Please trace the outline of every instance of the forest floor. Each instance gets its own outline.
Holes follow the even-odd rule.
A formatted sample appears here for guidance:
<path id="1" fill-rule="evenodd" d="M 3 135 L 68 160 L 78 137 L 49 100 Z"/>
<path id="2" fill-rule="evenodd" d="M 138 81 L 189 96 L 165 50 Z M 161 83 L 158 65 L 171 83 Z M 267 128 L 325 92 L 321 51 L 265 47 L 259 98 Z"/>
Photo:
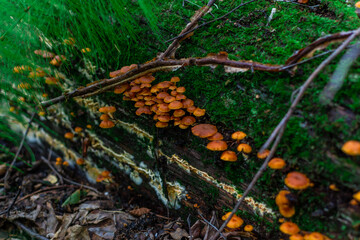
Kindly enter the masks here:
<path id="1" fill-rule="evenodd" d="M 219 227 L 218 218 L 214 214 L 210 223 L 203 217 L 204 213 L 198 210 L 198 216 L 189 216 L 187 222 L 168 209 L 158 200 L 151 199 L 151 195 L 144 192 L 124 176 L 118 175 L 116 179 L 110 179 L 95 184 L 88 181 L 79 166 L 71 167 L 63 163 L 58 165 L 57 154 L 50 149 L 47 155 L 33 148 L 37 161 L 30 165 L 22 161 L 17 161 L 8 182 L 10 189 L 0 199 L 0 239 L 135 239 L 172 239 L 176 240 L 187 239 L 209 239 L 216 231 L 212 226 Z M 258 234 L 235 230 L 223 234 L 228 239 L 258 239 Z M 10 148 L 14 155 L 19 148 L 0 138 L 1 144 Z M 3 177 L 8 169 L 4 163 L 0 168 L 0 177 Z M 19 160 L 28 157 L 25 150 L 20 151 Z M 2 184 L 1 191 L 6 191 Z"/>

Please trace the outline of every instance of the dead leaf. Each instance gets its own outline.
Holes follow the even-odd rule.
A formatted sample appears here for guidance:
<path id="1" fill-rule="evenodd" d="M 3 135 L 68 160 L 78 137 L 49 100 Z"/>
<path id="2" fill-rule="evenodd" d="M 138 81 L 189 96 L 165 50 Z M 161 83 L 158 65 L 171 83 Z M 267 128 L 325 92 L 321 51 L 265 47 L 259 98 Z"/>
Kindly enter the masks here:
<path id="1" fill-rule="evenodd" d="M 90 236 L 89 235 L 88 230 L 86 227 L 79 225 L 75 225 L 70 227 L 67 229 L 67 235 L 65 239 L 72 240 L 76 240 L 80 239 L 85 240 L 90 240 Z"/>
<path id="2" fill-rule="evenodd" d="M 189 237 L 189 234 L 186 232 L 187 231 L 181 228 L 177 228 L 175 232 L 171 232 L 170 234 L 173 239 L 176 240 L 180 240 L 184 237 Z"/>
<path id="3" fill-rule="evenodd" d="M 134 209 L 128 212 L 131 214 L 135 216 L 139 217 L 148 213 L 152 210 L 151 209 L 145 208 L 137 208 L 139 209 Z"/>
<path id="4" fill-rule="evenodd" d="M 57 182 L 58 180 L 56 176 L 51 174 L 50 174 L 45 178 L 42 180 L 47 181 L 51 183 L 52 184 L 58 183 Z"/>

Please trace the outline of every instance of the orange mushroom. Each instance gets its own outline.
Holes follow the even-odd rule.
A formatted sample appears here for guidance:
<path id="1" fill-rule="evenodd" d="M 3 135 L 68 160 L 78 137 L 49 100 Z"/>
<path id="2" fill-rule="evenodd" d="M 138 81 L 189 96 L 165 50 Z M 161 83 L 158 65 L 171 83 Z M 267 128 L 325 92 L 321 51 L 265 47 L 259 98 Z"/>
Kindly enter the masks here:
<path id="1" fill-rule="evenodd" d="M 253 226 L 251 225 L 247 225 L 244 227 L 244 231 L 249 232 L 253 231 Z"/>
<path id="2" fill-rule="evenodd" d="M 286 164 L 284 160 L 281 158 L 274 158 L 270 160 L 268 164 L 269 167 L 273 169 L 280 169 L 284 168 Z"/>
<path id="3" fill-rule="evenodd" d="M 342 146 L 341 150 L 346 154 L 352 156 L 360 156 L 360 143 L 359 141 L 351 140 L 349 141 L 348 141 Z"/>
<path id="4" fill-rule="evenodd" d="M 223 151 L 227 149 L 228 147 L 225 141 L 217 140 L 213 141 L 212 141 L 207 144 L 207 149 L 211 150 L 212 151 Z"/>
<path id="5" fill-rule="evenodd" d="M 224 151 L 221 156 L 220 158 L 222 159 L 220 160 L 233 162 L 237 161 L 237 156 L 235 152 L 231 151 L 227 150 L 229 151 Z"/>
<path id="6" fill-rule="evenodd" d="M 360 202 L 360 191 L 359 191 L 353 195 L 353 197 L 356 201 Z"/>
<path id="7" fill-rule="evenodd" d="M 242 143 L 238 145 L 237 150 L 237 151 L 246 153 L 247 154 L 251 153 L 252 149 L 250 145 L 243 143 Z"/>
<path id="8" fill-rule="evenodd" d="M 156 127 L 159 128 L 164 128 L 168 126 L 168 123 L 164 122 L 157 121 L 159 122 L 156 123 Z"/>
<path id="9" fill-rule="evenodd" d="M 223 135 L 220 133 L 218 132 L 216 133 L 212 136 L 208 137 L 207 139 L 211 141 L 218 140 L 223 140 Z"/>
<path id="10" fill-rule="evenodd" d="M 299 172 L 292 172 L 288 173 L 286 178 L 285 179 L 285 183 L 288 187 L 296 190 L 300 190 L 305 189 L 310 186 L 310 181 L 305 174 L 303 174 Z"/>
<path id="11" fill-rule="evenodd" d="M 285 222 L 280 225 L 280 231 L 288 235 L 292 235 L 297 234 L 300 230 L 299 228 L 295 223 L 291 222 Z"/>
<path id="12" fill-rule="evenodd" d="M 326 239 L 323 237 L 325 236 L 318 232 L 313 232 L 309 234 L 307 234 L 304 236 L 304 240 L 322 240 Z"/>
<path id="13" fill-rule="evenodd" d="M 214 135 L 217 131 L 217 130 L 216 126 L 209 124 L 199 124 L 191 128 L 193 134 L 201 138 L 206 138 Z"/>
<path id="14" fill-rule="evenodd" d="M 295 235 L 291 235 L 289 238 L 289 240 L 303 240 L 304 239 L 302 235 L 300 234 L 293 234 Z"/>
<path id="15" fill-rule="evenodd" d="M 231 138 L 238 141 L 243 139 L 247 136 L 244 132 L 240 131 L 238 131 L 234 132 L 231 136 Z"/>
<path id="16" fill-rule="evenodd" d="M 81 158 L 78 158 L 76 161 L 76 162 L 78 165 L 82 165 L 85 164 L 85 160 Z"/>
<path id="17" fill-rule="evenodd" d="M 64 137 L 67 139 L 72 139 L 74 136 L 74 134 L 70 132 L 68 132 L 64 134 Z"/>
<path id="18" fill-rule="evenodd" d="M 270 154 L 270 150 L 266 149 L 264 151 L 260 152 L 257 153 L 257 157 L 260 159 L 264 159 Z"/>
<path id="19" fill-rule="evenodd" d="M 195 123 L 196 121 L 196 119 L 194 117 L 190 116 L 186 116 L 181 119 L 181 124 L 189 126 Z"/>
<path id="20" fill-rule="evenodd" d="M 226 226 L 229 228 L 234 229 L 239 228 L 244 222 L 241 218 L 234 214 Z M 226 215 L 222 216 L 222 220 L 224 220 L 224 221 L 230 216 L 231 212 L 228 212 Z"/>
<path id="21" fill-rule="evenodd" d="M 114 127 L 115 126 L 114 122 L 113 122 L 110 120 L 104 120 L 100 123 L 99 127 L 101 128 L 105 128 L 105 129 Z"/>
<path id="22" fill-rule="evenodd" d="M 172 102 L 168 105 L 168 107 L 169 109 L 174 110 L 181 109 L 183 106 L 182 102 L 178 101 L 174 101 Z"/>
<path id="23" fill-rule="evenodd" d="M 75 127 L 74 131 L 77 133 L 80 133 L 83 129 L 80 127 Z"/>
<path id="24" fill-rule="evenodd" d="M 205 109 L 196 108 L 196 109 L 193 113 L 194 116 L 199 117 L 204 116 L 206 111 L 205 110 Z"/>

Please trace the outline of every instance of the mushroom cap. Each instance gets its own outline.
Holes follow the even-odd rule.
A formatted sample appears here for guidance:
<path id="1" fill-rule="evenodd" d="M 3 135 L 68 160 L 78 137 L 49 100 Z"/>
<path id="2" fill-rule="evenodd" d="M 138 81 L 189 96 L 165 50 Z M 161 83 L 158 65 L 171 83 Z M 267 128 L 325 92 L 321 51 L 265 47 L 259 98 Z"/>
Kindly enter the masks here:
<path id="1" fill-rule="evenodd" d="M 148 106 L 145 106 L 138 108 L 136 112 L 136 115 L 140 116 L 142 114 L 150 114 L 148 115 L 152 114 L 152 113 L 149 107 Z"/>
<path id="2" fill-rule="evenodd" d="M 81 165 L 83 165 L 85 162 L 85 160 L 81 158 L 79 158 L 76 160 L 76 164 Z"/>
<path id="3" fill-rule="evenodd" d="M 250 145 L 245 143 L 242 143 L 238 145 L 237 150 L 237 151 L 247 153 L 247 154 L 251 153 L 252 149 Z"/>
<path id="4" fill-rule="evenodd" d="M 353 195 L 353 198 L 359 202 L 360 202 L 360 191 L 359 191 Z"/>
<path id="5" fill-rule="evenodd" d="M 179 109 L 183 107 L 183 104 L 179 101 L 174 101 L 172 102 L 168 105 L 169 109 L 174 110 Z"/>
<path id="6" fill-rule="evenodd" d="M 142 107 L 145 105 L 145 102 L 141 101 L 137 101 L 134 106 L 137 108 Z"/>
<path id="7" fill-rule="evenodd" d="M 233 215 L 233 216 L 226 226 L 229 228 L 236 229 L 234 228 L 239 228 L 244 222 L 241 218 L 236 215 Z M 224 221 L 228 218 L 231 213 L 232 212 L 228 212 L 228 213 L 223 216 L 222 215 L 222 220 L 224 220 Z"/>
<path id="8" fill-rule="evenodd" d="M 253 230 L 253 226 L 251 225 L 247 225 L 244 227 L 244 231 L 249 232 L 251 232 Z"/>
<path id="9" fill-rule="evenodd" d="M 102 128 L 107 128 L 105 129 L 110 128 L 111 128 L 115 126 L 115 124 L 110 120 L 104 120 L 100 123 L 99 127 Z"/>
<path id="10" fill-rule="evenodd" d="M 119 85 L 114 88 L 114 93 L 116 94 L 120 94 L 129 89 L 130 87 L 131 86 L 127 83 L 122 83 L 124 84 Z"/>
<path id="11" fill-rule="evenodd" d="M 211 150 L 212 151 L 223 151 L 227 149 L 228 147 L 225 141 L 217 140 L 213 141 L 212 141 L 207 144 L 207 149 Z"/>
<path id="12" fill-rule="evenodd" d="M 147 76 L 143 76 L 139 78 L 138 78 L 140 83 L 143 84 L 149 84 L 153 81 L 156 80 L 154 79 L 156 78 L 151 75 L 145 75 Z"/>
<path id="13" fill-rule="evenodd" d="M 170 81 L 175 83 L 180 81 L 180 78 L 176 76 L 175 76 L 173 77 L 172 77 Z"/>
<path id="14" fill-rule="evenodd" d="M 174 85 L 173 85 L 169 87 L 169 90 L 173 90 L 172 91 L 176 89 L 177 87 Z M 175 90 L 175 92 L 176 92 L 176 91 Z"/>
<path id="15" fill-rule="evenodd" d="M 173 96 L 177 96 L 179 94 L 174 90 L 172 91 L 171 91 L 170 95 Z"/>
<path id="16" fill-rule="evenodd" d="M 355 7 L 358 8 L 360 8 L 360 1 L 359 1 L 355 3 Z"/>
<path id="17" fill-rule="evenodd" d="M 281 190 L 276 197 L 275 201 L 278 206 L 283 205 L 289 205 L 290 203 L 290 202 L 286 196 L 287 194 L 291 194 L 291 192 L 286 190 Z"/>
<path id="18" fill-rule="evenodd" d="M 291 235 L 289 238 L 289 240 L 303 240 L 304 239 L 302 235 L 300 234 L 293 234 L 295 235 Z"/>
<path id="19" fill-rule="evenodd" d="M 189 107 L 194 105 L 194 101 L 190 99 L 187 98 L 187 99 L 182 100 L 183 106 L 185 108 L 189 108 Z"/>
<path id="20" fill-rule="evenodd" d="M 196 109 L 198 107 L 192 106 L 191 106 L 187 108 L 187 110 L 189 113 L 193 113 Z"/>
<path id="21" fill-rule="evenodd" d="M 348 141 L 342 146 L 341 150 L 346 154 L 352 156 L 360 156 L 360 143 L 359 141 L 351 140 L 349 141 Z"/>
<path id="22" fill-rule="evenodd" d="M 218 140 L 223 140 L 223 135 L 220 133 L 218 132 L 216 133 L 212 136 L 208 137 L 207 139 L 211 141 Z"/>
<path id="23" fill-rule="evenodd" d="M 174 117 L 181 117 L 185 115 L 185 111 L 181 109 L 177 109 L 179 110 L 175 110 L 173 114 Z"/>
<path id="24" fill-rule="evenodd" d="M 245 138 L 247 136 L 244 132 L 240 131 L 235 131 L 237 132 L 234 132 L 231 136 L 232 139 L 237 140 L 241 140 Z"/>
<path id="25" fill-rule="evenodd" d="M 181 94 L 185 92 L 186 91 L 185 87 L 177 87 L 176 92 L 180 93 Z"/>
<path id="26" fill-rule="evenodd" d="M 286 164 L 284 160 L 281 158 L 274 158 L 270 160 L 268 164 L 269 167 L 273 169 L 280 169 L 284 168 Z"/>
<path id="27" fill-rule="evenodd" d="M 322 233 L 317 232 L 313 232 L 309 234 L 307 234 L 304 236 L 304 240 L 324 240 L 324 235 L 320 234 Z"/>
<path id="28" fill-rule="evenodd" d="M 137 93 L 141 91 L 142 90 L 139 85 L 137 85 L 133 86 L 130 90 L 130 92 Z"/>
<path id="29" fill-rule="evenodd" d="M 181 100 L 185 100 L 187 97 L 185 95 L 181 94 L 177 94 L 176 96 L 176 100 L 180 101 Z"/>
<path id="30" fill-rule="evenodd" d="M 164 102 L 166 103 L 170 103 L 176 100 L 177 99 L 173 96 L 167 96 L 164 98 Z"/>
<path id="31" fill-rule="evenodd" d="M 163 103 L 159 104 L 158 104 L 157 108 L 158 106 L 158 111 L 165 113 L 165 112 L 169 112 L 170 110 L 169 108 L 169 104 Z"/>
<path id="32" fill-rule="evenodd" d="M 292 217 L 295 213 L 295 207 L 288 205 L 280 205 L 279 207 L 279 211 L 281 215 L 287 218 L 288 218 Z"/>
<path id="33" fill-rule="evenodd" d="M 64 134 L 64 137 L 67 139 L 72 139 L 74 136 L 74 134 L 70 132 L 68 132 Z"/>
<path id="34" fill-rule="evenodd" d="M 220 160 L 233 162 L 237 161 L 237 156 L 235 152 L 231 151 L 227 150 L 229 151 L 224 151 L 221 156 L 220 158 L 222 159 Z"/>
<path id="35" fill-rule="evenodd" d="M 158 116 L 157 120 L 158 118 L 158 121 L 163 122 L 169 122 L 171 117 L 168 115 L 162 115 Z"/>
<path id="36" fill-rule="evenodd" d="M 195 126 L 191 128 L 191 130 L 194 135 L 199 137 L 201 138 L 205 138 L 209 137 L 213 135 L 217 132 L 217 130 L 216 126 L 209 124 L 199 124 Z"/>
<path id="37" fill-rule="evenodd" d="M 181 124 L 185 125 L 189 125 L 188 126 L 193 124 L 197 121 L 196 120 L 194 117 L 190 116 L 186 116 L 182 118 L 181 123 Z"/>
<path id="38" fill-rule="evenodd" d="M 141 89 L 146 88 L 150 88 L 152 85 L 149 83 L 141 83 L 140 87 Z"/>
<path id="39" fill-rule="evenodd" d="M 74 131 L 77 133 L 81 132 L 83 129 L 80 127 L 75 127 Z"/>
<path id="40" fill-rule="evenodd" d="M 158 93 L 156 97 L 159 99 L 164 99 L 168 96 L 171 96 L 166 92 L 160 92 L 159 95 Z"/>
<path id="41" fill-rule="evenodd" d="M 99 109 L 99 112 L 104 113 L 114 113 L 116 110 L 117 109 L 113 106 L 106 106 L 108 107 L 103 107 Z"/>
<path id="42" fill-rule="evenodd" d="M 145 105 L 150 106 L 152 106 L 156 103 L 154 101 L 150 100 L 148 101 L 147 102 L 146 100 Z"/>
<path id="43" fill-rule="evenodd" d="M 205 109 L 196 108 L 196 109 L 193 113 L 194 116 L 199 117 L 204 116 L 206 111 L 205 110 Z"/>
<path id="44" fill-rule="evenodd" d="M 299 172 L 292 172 L 288 173 L 286 178 L 285 179 L 285 183 L 288 187 L 296 190 L 300 190 L 305 189 L 310 186 L 310 181 L 305 174 L 303 174 Z"/>
<path id="45" fill-rule="evenodd" d="M 260 159 L 264 159 L 270 154 L 270 150 L 266 149 L 264 151 L 260 152 L 257 153 L 257 157 Z"/>
<path id="46" fill-rule="evenodd" d="M 280 231 L 286 234 L 291 235 L 297 234 L 300 230 L 298 226 L 295 223 L 291 222 L 285 222 L 280 225 Z"/>
<path id="47" fill-rule="evenodd" d="M 181 124 L 177 125 L 180 126 L 178 127 L 182 129 L 186 129 L 190 126 L 189 125 Z"/>
<path id="48" fill-rule="evenodd" d="M 165 81 L 158 83 L 157 86 L 159 89 L 163 89 L 168 88 L 172 85 L 170 81 Z"/>
<path id="49" fill-rule="evenodd" d="M 168 126 L 168 123 L 164 122 L 162 122 L 158 121 L 155 126 L 158 128 L 164 128 Z"/>

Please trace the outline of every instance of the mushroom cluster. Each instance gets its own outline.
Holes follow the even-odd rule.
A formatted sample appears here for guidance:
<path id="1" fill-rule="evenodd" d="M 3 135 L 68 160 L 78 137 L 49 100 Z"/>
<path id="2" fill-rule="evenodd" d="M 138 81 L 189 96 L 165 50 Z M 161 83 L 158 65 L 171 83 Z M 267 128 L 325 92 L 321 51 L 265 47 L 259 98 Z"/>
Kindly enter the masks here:
<path id="1" fill-rule="evenodd" d="M 116 110 L 117 109 L 113 106 L 107 106 L 105 107 L 101 107 L 99 110 L 100 113 L 104 113 L 100 116 L 100 120 L 102 120 L 103 121 L 99 124 L 100 128 L 111 128 L 115 126 L 115 123 L 111 120 L 109 119 L 112 118 L 113 120 L 113 115 L 112 115 Z"/>
<path id="2" fill-rule="evenodd" d="M 330 239 L 326 236 L 318 232 L 309 232 L 301 231 L 301 229 L 295 223 L 291 222 L 283 222 L 280 227 L 280 231 L 284 233 L 285 234 L 290 235 L 289 239 L 292 240 L 328 240 Z"/>
<path id="3" fill-rule="evenodd" d="M 163 128 L 168 127 L 170 123 L 182 129 L 185 129 L 192 125 L 196 122 L 196 117 L 201 117 L 205 115 L 205 109 L 198 108 L 194 105 L 194 101 L 186 97 L 185 93 L 186 89 L 182 86 L 176 86 L 181 79 L 178 77 L 173 77 L 168 81 L 164 81 L 154 85 L 151 83 L 156 79 L 150 74 L 142 76 L 128 83 L 124 83 L 114 88 L 114 94 L 123 94 L 123 100 L 132 101 L 136 102 L 134 105 L 137 109 L 135 114 L 139 116 L 143 114 L 149 115 L 153 115 L 153 119 L 156 121 L 155 126 L 158 128 Z M 110 73 L 110 78 L 124 74 L 129 71 L 137 68 L 137 65 L 126 66 L 117 71 Z"/>

